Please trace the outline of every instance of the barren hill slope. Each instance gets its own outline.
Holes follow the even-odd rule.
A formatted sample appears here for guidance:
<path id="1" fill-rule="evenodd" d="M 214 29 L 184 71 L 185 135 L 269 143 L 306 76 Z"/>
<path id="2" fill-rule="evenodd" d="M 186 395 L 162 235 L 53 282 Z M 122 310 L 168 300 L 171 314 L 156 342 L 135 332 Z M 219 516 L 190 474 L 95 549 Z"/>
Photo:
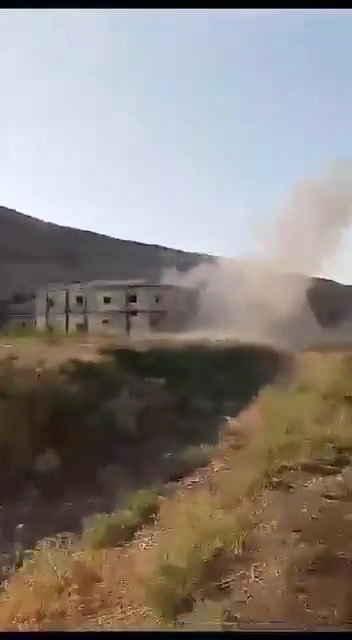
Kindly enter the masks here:
<path id="1" fill-rule="evenodd" d="M 208 256 L 184 252 L 155 245 L 149 245 L 136 242 L 117 239 L 88 231 L 79 230 L 42 221 L 35 218 L 4 207 L 0 207 L 0 298 L 5 298 L 17 291 L 25 292 L 51 281 L 66 281 L 102 278 L 112 279 L 142 277 L 157 279 L 164 267 L 176 267 L 181 270 L 186 270 L 205 260 L 209 260 Z"/>
<path id="2" fill-rule="evenodd" d="M 0 207 L 0 301 L 12 299 L 15 294 L 31 294 L 37 287 L 53 282 L 95 279 L 125 279 L 137 277 L 158 281 L 162 271 L 166 268 L 174 267 L 181 271 L 186 271 L 198 265 L 202 262 L 215 260 L 210 255 L 186 252 L 165 247 L 118 239 L 88 231 L 80 230 L 49 223 L 4 207 Z M 321 278 L 312 278 L 313 285 L 308 294 L 308 301 L 317 322 L 324 329 L 335 328 L 351 317 L 352 301 L 352 287 Z"/>

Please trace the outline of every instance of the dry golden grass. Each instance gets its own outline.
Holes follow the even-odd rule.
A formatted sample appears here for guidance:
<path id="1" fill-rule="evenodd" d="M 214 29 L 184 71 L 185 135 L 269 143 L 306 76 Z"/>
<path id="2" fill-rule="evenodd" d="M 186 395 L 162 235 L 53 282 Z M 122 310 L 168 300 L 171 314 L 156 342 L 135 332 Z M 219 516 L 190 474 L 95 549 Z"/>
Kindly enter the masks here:
<path id="1" fill-rule="evenodd" d="M 194 345 L 206 347 L 220 346 L 225 349 L 241 345 L 237 340 L 225 338 L 221 339 L 215 339 L 194 334 L 151 334 L 145 337 L 131 337 L 94 334 L 52 334 L 33 331 L 26 334 L 0 335 L 0 359 L 11 357 L 18 359 L 19 363 L 27 366 L 39 363 L 55 367 L 71 359 L 80 359 L 84 361 L 95 360 L 101 356 L 100 351 L 121 348 L 130 348 L 143 351 L 149 349 L 161 348 L 177 350 Z M 254 348 L 262 349 L 261 345 L 250 345 Z"/>
<path id="2" fill-rule="evenodd" d="M 150 626 L 173 621 L 196 590 L 200 588 L 213 569 L 214 561 L 221 564 L 224 554 L 239 551 L 245 530 L 243 519 L 233 506 L 240 484 L 231 487 L 231 510 L 218 492 L 213 493 L 208 486 L 181 489 L 174 497 L 162 499 L 158 522 L 144 532 L 145 544 L 134 541 L 128 548 L 93 551 L 86 547 L 75 551 L 49 550 L 45 549 L 37 552 L 33 562 L 26 563 L 22 569 L 14 575 L 0 604 L 0 628 L 5 629 L 74 629 L 86 627 L 99 627 L 100 623 L 116 628 Z M 216 475 L 218 484 L 225 483 L 226 473 L 219 471 Z M 227 452 L 230 457 L 240 455 L 229 448 Z M 24 601 L 23 593 L 31 594 Z M 252 472 L 247 480 L 252 481 Z M 242 481 L 241 486 L 247 485 Z"/>
<path id="3" fill-rule="evenodd" d="M 227 564 L 226 558 L 240 553 L 242 543 L 253 522 L 253 499 L 272 475 L 276 475 L 283 464 L 299 466 L 301 462 L 314 458 L 323 458 L 330 463 L 344 450 L 352 449 L 352 425 L 349 395 L 352 368 L 350 359 L 339 356 L 308 354 L 297 363 L 296 372 L 291 382 L 264 390 L 257 401 L 240 418 L 234 426 L 230 426 L 209 470 L 207 481 L 188 489 L 183 484 L 175 496 L 162 499 L 157 523 L 145 530 L 140 543 L 139 537 L 124 548 L 92 552 L 87 548 L 69 552 L 44 550 L 37 553 L 34 563 L 28 563 L 12 578 L 0 603 L 0 629 L 14 629 L 140 628 L 152 627 L 161 622 L 174 622 L 180 613 L 191 609 L 193 601 L 208 582 L 218 576 Z M 237 450 L 234 444 L 240 432 L 243 447 Z M 225 464 L 225 468 L 218 468 L 217 462 Z"/>
<path id="4" fill-rule="evenodd" d="M 33 335 L 26 337 L 7 336 L 0 339 L 0 359 L 7 358 L 11 358 L 18 361 L 19 364 L 25 366 L 33 366 L 42 365 L 53 367 L 60 365 L 71 359 L 76 359 L 86 361 L 95 360 L 100 357 L 99 350 L 111 344 L 112 340 L 106 337 L 96 336 L 87 337 L 87 336 L 61 336 L 51 339 L 46 339 L 40 336 Z"/>
<path id="5" fill-rule="evenodd" d="M 329 462 L 335 457 L 340 449 L 350 449 L 352 442 L 351 417 L 348 406 L 344 406 L 345 386 L 349 384 L 349 360 L 338 358 L 326 359 L 323 367 L 312 361 L 299 368 L 291 385 L 264 391 L 254 406 L 242 416 L 242 428 L 246 429 L 248 437 L 247 445 L 240 452 L 232 451 L 231 446 L 222 452 L 229 470 L 220 471 L 207 486 L 193 492 L 192 497 L 186 492 L 167 502 L 161 512 L 158 529 L 154 539 L 155 546 L 149 551 L 152 567 L 148 580 L 147 595 L 154 611 L 167 620 L 174 619 L 203 585 L 216 563 L 229 553 L 237 553 L 251 523 L 251 513 L 247 501 L 258 493 L 265 482 L 284 464 L 299 465 L 301 461 L 323 457 Z"/>
<path id="6" fill-rule="evenodd" d="M 123 553 L 109 550 L 94 552 L 87 549 L 66 551 L 59 549 L 43 549 L 36 552 L 32 561 L 27 563 L 12 578 L 9 589 L 2 599 L 0 610 L 0 626 L 2 630 L 18 629 L 23 630 L 71 630 L 93 625 L 99 626 L 99 620 L 108 617 L 113 620 L 117 626 L 125 626 L 132 622 L 138 626 L 143 624 L 148 612 L 143 606 L 143 600 L 138 598 L 138 574 L 136 570 L 133 553 L 128 556 L 127 563 Z"/>

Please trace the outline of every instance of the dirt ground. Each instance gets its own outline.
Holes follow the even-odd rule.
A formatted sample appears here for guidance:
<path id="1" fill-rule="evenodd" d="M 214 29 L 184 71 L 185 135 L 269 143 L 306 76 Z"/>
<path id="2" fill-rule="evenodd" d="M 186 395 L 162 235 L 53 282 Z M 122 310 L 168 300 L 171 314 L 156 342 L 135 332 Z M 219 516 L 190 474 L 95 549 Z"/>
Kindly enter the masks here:
<path id="1" fill-rule="evenodd" d="M 91 360 L 98 357 L 98 350 L 109 342 L 101 340 L 84 341 L 80 342 L 70 340 L 59 342 L 56 344 L 47 344 L 43 341 L 14 339 L 9 339 L 0 341 L 0 358 L 13 358 L 25 365 L 31 365 L 39 363 L 47 364 L 51 366 L 56 366 L 70 359 Z"/>
<path id="2" fill-rule="evenodd" d="M 33 335 L 25 337 L 9 336 L 0 336 L 0 360 L 4 358 L 14 358 L 21 364 L 30 366 L 42 363 L 54 367 L 63 363 L 70 359 L 78 359 L 87 361 L 96 359 L 101 349 L 131 348 L 139 350 L 144 350 L 160 346 L 176 348 L 192 344 L 207 345 L 221 344 L 229 347 L 240 345 L 239 341 L 232 338 L 217 336 L 212 337 L 199 334 L 159 334 L 155 333 L 146 337 L 127 338 L 97 335 L 85 335 L 79 336 L 75 335 L 46 337 L 37 337 Z"/>
<path id="3" fill-rule="evenodd" d="M 242 556 L 234 561 L 220 581 L 209 589 L 196 611 L 182 620 L 184 630 L 199 628 L 213 629 L 256 630 L 260 629 L 350 629 L 352 625 L 352 602 L 351 591 L 352 569 L 352 468 L 348 466 L 343 469 L 328 469 L 328 473 L 287 471 L 282 477 L 277 486 L 267 490 L 257 499 L 258 519 L 257 525 L 246 540 Z"/>
<path id="4" fill-rule="evenodd" d="M 154 345 L 160 341 L 164 343 L 168 341 L 173 344 L 176 342 L 176 338 L 168 336 L 161 338 L 157 336 L 146 339 L 139 339 L 124 341 L 102 336 L 85 336 L 79 337 L 73 336 L 53 338 L 53 340 L 42 338 L 37 338 L 33 336 L 23 338 L 13 337 L 2 337 L 0 340 L 0 359 L 8 358 L 12 358 L 22 365 L 27 366 L 34 366 L 40 364 L 52 367 L 58 366 L 71 359 L 87 361 L 95 360 L 100 357 L 99 353 L 100 349 L 122 347 L 145 348 L 149 345 Z M 182 342 L 181 338 L 177 341 Z"/>
<path id="5" fill-rule="evenodd" d="M 305 470 L 287 470 L 250 503 L 255 525 L 247 535 L 241 555 L 233 557 L 218 581 L 208 583 L 193 612 L 180 617 L 177 629 L 181 631 L 212 630 L 350 630 L 352 626 L 352 602 L 351 591 L 352 569 L 352 465 L 334 466 L 315 464 Z M 178 482 L 178 491 L 196 494 L 212 484 L 222 465 L 220 460 Z M 143 550 L 153 545 L 155 530 L 151 528 L 140 532 L 127 554 L 131 558 L 136 552 L 138 563 L 143 562 Z M 87 628 L 121 629 L 127 620 L 108 613 L 106 618 L 97 625 L 97 619 L 87 621 Z M 132 616 L 138 628 L 156 628 L 136 610 Z"/>

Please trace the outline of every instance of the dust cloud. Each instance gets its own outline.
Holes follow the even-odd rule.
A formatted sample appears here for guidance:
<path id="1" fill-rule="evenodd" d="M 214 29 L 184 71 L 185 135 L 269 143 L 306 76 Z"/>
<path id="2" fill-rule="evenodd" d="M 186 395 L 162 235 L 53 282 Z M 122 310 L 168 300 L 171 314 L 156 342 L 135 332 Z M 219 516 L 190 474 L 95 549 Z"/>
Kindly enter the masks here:
<path id="1" fill-rule="evenodd" d="M 201 264 L 184 275 L 174 270 L 164 270 L 161 282 L 194 288 L 198 291 L 198 304 L 189 332 L 209 337 L 224 337 L 247 341 L 263 342 L 293 348 L 315 339 L 321 330 L 307 301 L 307 293 L 311 285 L 310 276 L 317 275 L 327 268 L 331 260 L 339 250 L 344 234 L 352 222 L 352 165 L 345 163 L 330 168 L 319 176 L 304 180 L 292 191 L 284 205 L 269 221 L 266 231 L 259 234 L 254 230 L 261 246 L 256 258 L 249 260 L 218 259 L 212 263 Z"/>

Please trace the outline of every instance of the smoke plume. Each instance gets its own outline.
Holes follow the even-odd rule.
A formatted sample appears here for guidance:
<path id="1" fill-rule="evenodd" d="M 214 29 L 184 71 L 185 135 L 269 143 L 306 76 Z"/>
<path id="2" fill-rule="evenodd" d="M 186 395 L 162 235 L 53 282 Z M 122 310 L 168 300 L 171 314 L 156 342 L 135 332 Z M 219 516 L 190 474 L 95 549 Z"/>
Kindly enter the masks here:
<path id="1" fill-rule="evenodd" d="M 318 176 L 303 181 L 292 191 L 283 207 L 270 220 L 266 231 L 259 236 L 261 254 L 251 260 L 238 260 L 219 259 L 211 263 L 201 264 L 184 275 L 174 270 L 165 270 L 162 280 L 166 283 L 199 288 L 198 308 L 190 329 L 194 333 L 201 333 L 209 337 L 222 336 L 292 346 L 314 339 L 319 327 L 307 302 L 307 292 L 311 285 L 310 276 L 321 273 L 338 251 L 344 234 L 352 221 L 352 167 L 348 164 L 339 164 Z"/>

